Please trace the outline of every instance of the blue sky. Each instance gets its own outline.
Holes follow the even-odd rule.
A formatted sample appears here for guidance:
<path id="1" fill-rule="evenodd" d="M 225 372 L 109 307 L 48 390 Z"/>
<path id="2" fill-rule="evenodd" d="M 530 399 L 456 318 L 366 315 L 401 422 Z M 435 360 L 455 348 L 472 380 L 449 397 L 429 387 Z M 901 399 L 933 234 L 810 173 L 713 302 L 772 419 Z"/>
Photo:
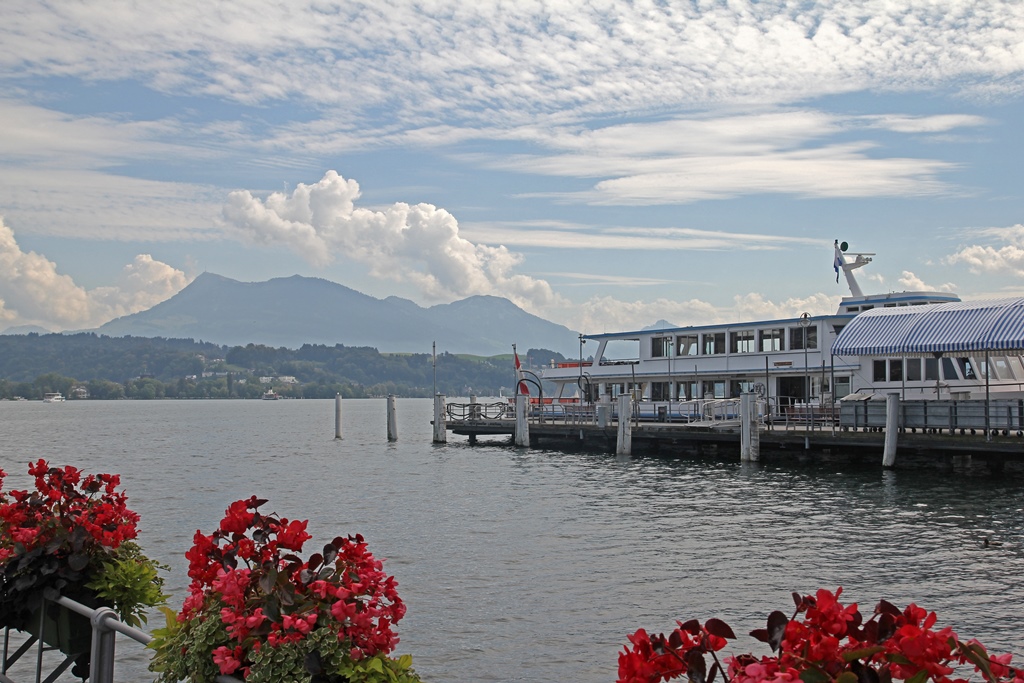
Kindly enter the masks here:
<path id="1" fill-rule="evenodd" d="M 951 290 L 971 299 L 1024 294 L 1024 172 L 1024 5 L 1016 1 L 732 2 L 511 1 L 449 2 L 174 2 L 5 0 L 0 48 L 0 329 L 29 324 L 62 331 L 91 327 L 168 299 L 204 270 L 247 282 L 297 274 L 325 278 L 381 298 L 395 294 L 428 306 L 482 293 L 506 297 L 529 311 L 588 334 L 636 328 L 664 319 L 678 325 L 830 312 L 846 292 L 832 270 L 833 239 L 878 256 L 861 274 L 864 291 Z"/>

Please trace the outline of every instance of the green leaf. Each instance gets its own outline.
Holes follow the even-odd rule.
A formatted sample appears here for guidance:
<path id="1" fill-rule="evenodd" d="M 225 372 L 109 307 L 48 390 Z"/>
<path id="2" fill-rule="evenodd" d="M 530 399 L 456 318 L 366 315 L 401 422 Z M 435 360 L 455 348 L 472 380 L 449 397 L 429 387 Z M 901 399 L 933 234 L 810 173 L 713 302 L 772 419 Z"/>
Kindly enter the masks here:
<path id="1" fill-rule="evenodd" d="M 848 671 L 843 671 L 836 679 L 836 683 L 859 683 L 859 677 L 855 673 Z"/>
<path id="2" fill-rule="evenodd" d="M 927 670 L 922 669 L 912 676 L 910 678 L 906 679 L 906 683 L 924 683 L 928 678 L 928 674 Z"/>
<path id="3" fill-rule="evenodd" d="M 855 660 L 866 659 L 871 657 L 876 654 L 885 650 L 885 646 L 875 646 L 871 647 L 865 648 L 842 653 L 842 658 L 844 662 L 849 663 Z"/>
<path id="4" fill-rule="evenodd" d="M 803 683 L 826 683 L 832 679 L 824 672 L 820 669 L 816 668 L 809 668 L 800 673 L 799 677 Z"/>

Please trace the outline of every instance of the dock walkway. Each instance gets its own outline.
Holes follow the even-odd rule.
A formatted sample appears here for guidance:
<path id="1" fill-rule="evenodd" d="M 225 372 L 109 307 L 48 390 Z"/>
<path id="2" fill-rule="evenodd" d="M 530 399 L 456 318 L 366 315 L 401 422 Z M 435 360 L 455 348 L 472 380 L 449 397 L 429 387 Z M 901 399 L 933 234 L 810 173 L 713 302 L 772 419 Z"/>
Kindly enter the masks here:
<path id="1" fill-rule="evenodd" d="M 841 426 L 837 416 L 819 414 L 811 420 L 778 416 L 772 421 L 762 419 L 758 433 L 761 459 L 840 457 L 852 460 L 881 464 L 886 435 L 884 428 L 872 425 L 861 427 Z M 981 460 L 991 471 L 1001 471 L 1008 464 L 1024 468 L 1024 436 L 1019 429 L 995 428 L 987 439 L 984 428 L 925 429 L 908 427 L 898 430 L 897 461 L 900 465 L 919 464 L 948 465 Z M 634 419 L 631 428 L 632 451 L 637 454 L 738 456 L 741 438 L 740 422 L 735 417 L 712 420 L 681 422 Z M 591 406 L 577 406 L 556 416 L 534 411 L 529 420 L 530 447 L 615 452 L 618 426 L 613 417 L 604 426 L 597 425 L 597 417 Z M 491 404 L 490 408 L 453 404 L 449 406 L 446 428 L 449 433 L 468 437 L 472 445 L 481 437 L 505 436 L 513 439 L 516 429 L 514 415 Z"/>

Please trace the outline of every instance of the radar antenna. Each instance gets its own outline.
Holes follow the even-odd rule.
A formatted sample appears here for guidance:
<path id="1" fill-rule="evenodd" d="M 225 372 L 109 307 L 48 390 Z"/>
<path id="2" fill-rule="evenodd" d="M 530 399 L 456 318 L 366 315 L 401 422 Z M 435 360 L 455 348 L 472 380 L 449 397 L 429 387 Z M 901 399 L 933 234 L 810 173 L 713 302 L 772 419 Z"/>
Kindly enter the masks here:
<path id="1" fill-rule="evenodd" d="M 849 253 L 853 258 L 852 262 L 847 262 L 845 253 L 849 245 L 845 242 L 841 243 L 835 239 L 835 266 L 837 270 L 841 268 L 845 276 L 851 295 L 855 297 L 860 297 L 864 296 L 862 291 L 852 271 L 866 265 L 872 261 L 873 253 Z"/>

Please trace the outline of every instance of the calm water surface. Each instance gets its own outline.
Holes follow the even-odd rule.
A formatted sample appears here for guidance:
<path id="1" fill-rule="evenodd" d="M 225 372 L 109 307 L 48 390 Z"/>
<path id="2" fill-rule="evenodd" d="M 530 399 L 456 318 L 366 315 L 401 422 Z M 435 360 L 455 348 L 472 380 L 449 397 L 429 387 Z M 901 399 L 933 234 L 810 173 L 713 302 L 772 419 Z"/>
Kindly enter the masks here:
<path id="1" fill-rule="evenodd" d="M 525 681 L 607 682 L 615 679 L 617 653 L 635 628 L 668 631 L 677 619 L 723 617 L 740 634 L 761 626 L 770 610 L 792 608 L 790 593 L 843 585 L 845 596 L 868 610 L 882 597 L 902 606 L 911 601 L 938 612 L 940 621 L 999 650 L 1024 655 L 1024 482 L 1014 478 L 826 466 L 778 466 L 516 449 L 502 439 L 472 447 L 457 437 L 444 446 L 431 444 L 431 400 L 398 400 L 399 442 L 387 443 L 384 400 L 345 401 L 342 440 L 334 440 L 334 401 L 0 402 L 0 466 L 11 475 L 5 488 L 28 486 L 27 461 L 40 457 L 93 472 L 119 472 L 132 508 L 142 516 L 140 541 L 149 555 L 171 565 L 172 606 L 179 607 L 187 584 L 185 554 L 195 530 L 213 531 L 229 502 L 255 494 L 270 500 L 266 508 L 289 518 L 309 518 L 313 549 L 338 534 L 362 533 L 398 583 L 409 614 L 399 625 L 399 653 L 410 653 L 423 679 L 438 682 Z M 145 653 L 121 639 L 119 681 L 145 680 Z M 762 653 L 760 645 L 743 635 L 730 650 Z M 986 535 L 1002 545 L 982 549 Z"/>

